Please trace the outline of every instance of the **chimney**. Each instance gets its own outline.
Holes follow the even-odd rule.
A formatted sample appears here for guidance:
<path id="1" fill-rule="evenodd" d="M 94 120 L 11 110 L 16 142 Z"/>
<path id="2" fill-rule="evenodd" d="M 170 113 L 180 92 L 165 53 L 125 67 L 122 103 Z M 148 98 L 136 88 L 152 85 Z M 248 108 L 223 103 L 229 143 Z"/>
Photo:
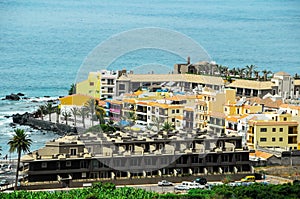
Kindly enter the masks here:
<path id="1" fill-rule="evenodd" d="M 190 64 L 190 56 L 188 56 L 187 59 L 187 64 Z"/>

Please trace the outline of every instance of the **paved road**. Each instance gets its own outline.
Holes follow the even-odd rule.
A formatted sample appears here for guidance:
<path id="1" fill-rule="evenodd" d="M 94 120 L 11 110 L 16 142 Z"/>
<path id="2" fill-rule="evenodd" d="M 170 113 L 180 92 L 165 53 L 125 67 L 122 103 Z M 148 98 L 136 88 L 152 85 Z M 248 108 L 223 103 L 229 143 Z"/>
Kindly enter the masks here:
<path id="1" fill-rule="evenodd" d="M 175 191 L 173 187 L 181 183 L 174 183 L 174 186 L 159 186 L 157 184 L 153 184 L 139 185 L 129 185 L 126 187 L 132 187 L 144 189 L 148 191 L 152 191 L 160 193 L 164 193 L 173 192 Z M 119 187 L 125 187 L 123 186 L 116 186 Z"/>

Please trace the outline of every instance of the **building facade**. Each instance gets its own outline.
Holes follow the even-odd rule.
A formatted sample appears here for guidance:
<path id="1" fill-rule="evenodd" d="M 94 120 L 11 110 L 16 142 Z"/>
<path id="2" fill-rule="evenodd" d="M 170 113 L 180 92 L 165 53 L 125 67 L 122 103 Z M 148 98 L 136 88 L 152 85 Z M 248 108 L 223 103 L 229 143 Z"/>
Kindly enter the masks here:
<path id="1" fill-rule="evenodd" d="M 70 138 L 65 138 L 48 142 L 44 148 L 22 157 L 22 162 L 24 165 L 23 171 L 27 176 L 28 182 L 43 181 L 59 181 L 67 183 L 71 181 L 93 179 L 129 179 L 135 176 L 143 177 L 160 176 L 167 175 L 172 176 L 198 174 L 208 175 L 209 174 L 253 172 L 249 160 L 249 151 L 241 146 L 241 137 L 226 137 L 212 138 L 200 132 L 192 132 L 188 134 L 185 132 L 162 132 L 158 133 L 149 131 L 142 133 L 127 133 L 121 132 L 97 134 L 88 133 L 82 135 L 79 139 L 74 137 Z"/>

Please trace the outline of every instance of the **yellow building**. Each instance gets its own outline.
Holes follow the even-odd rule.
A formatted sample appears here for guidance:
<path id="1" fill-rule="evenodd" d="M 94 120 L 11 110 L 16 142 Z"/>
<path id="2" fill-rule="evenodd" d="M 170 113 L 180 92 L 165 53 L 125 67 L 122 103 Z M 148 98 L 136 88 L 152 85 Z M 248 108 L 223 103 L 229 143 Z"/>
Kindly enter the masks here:
<path id="1" fill-rule="evenodd" d="M 77 94 L 72 94 L 74 95 L 70 95 L 60 98 L 59 99 L 60 103 L 62 107 L 65 106 L 84 106 L 84 105 L 89 99 L 93 99 L 91 97 L 87 95 Z"/>
<path id="2" fill-rule="evenodd" d="M 196 102 L 196 108 L 194 112 L 195 114 L 195 128 L 198 128 L 203 129 L 207 127 L 207 125 L 209 117 L 208 105 L 206 101 L 201 101 L 203 100 Z"/>
<path id="3" fill-rule="evenodd" d="M 88 95 L 92 97 L 99 98 L 112 98 L 116 93 L 116 80 L 119 76 L 118 72 L 114 71 L 103 70 L 95 72 L 90 72 L 87 79 L 83 81 L 76 84 L 76 93 L 79 94 L 83 94 Z"/>
<path id="4" fill-rule="evenodd" d="M 76 84 L 76 93 L 79 94 L 87 95 L 92 97 L 99 98 L 100 98 L 100 92 L 101 78 L 101 74 L 98 70 L 98 72 L 90 72 L 87 79 L 81 82 L 77 83 Z"/>
<path id="5" fill-rule="evenodd" d="M 248 123 L 249 125 L 248 132 L 248 138 L 247 143 L 250 148 L 256 149 L 259 147 L 269 147 L 282 148 L 288 150 L 297 149 L 297 142 L 299 135 L 297 128 L 298 128 L 298 122 L 291 119 L 291 114 L 264 114 L 265 118 L 262 119 L 257 117 L 252 118 Z"/>

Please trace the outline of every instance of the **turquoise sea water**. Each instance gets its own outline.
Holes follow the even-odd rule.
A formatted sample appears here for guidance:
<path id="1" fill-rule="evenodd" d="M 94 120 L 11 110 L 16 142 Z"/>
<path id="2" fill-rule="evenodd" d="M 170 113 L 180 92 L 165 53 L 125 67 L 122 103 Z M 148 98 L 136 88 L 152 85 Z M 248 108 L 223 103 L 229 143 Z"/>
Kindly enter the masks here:
<path id="1" fill-rule="evenodd" d="M 58 0 L 29 0 L 25 1 L 17 0 L 1 0 L 0 5 L 0 97 L 13 92 L 22 92 L 31 97 L 48 95 L 53 96 L 65 95 L 70 84 L 74 82 L 78 69 L 85 58 L 97 45 L 115 34 L 136 28 L 153 27 L 164 28 L 180 32 L 193 39 L 204 47 L 215 62 L 232 67 L 243 67 L 249 64 L 256 64 L 260 70 L 265 68 L 275 72 L 282 70 L 293 74 L 300 71 L 300 0 L 254 0 L 250 1 L 238 0 L 191 0 L 179 1 L 171 0 L 131 1 L 117 0 L 113 1 L 105 0 L 100 1 Z M 182 58 L 160 52 L 153 52 L 141 51 L 127 56 L 123 56 L 113 64 L 112 68 L 129 68 L 149 63 L 161 63 L 172 68 L 175 62 L 184 62 Z M 27 110 L 22 104 L 13 102 L 9 105 L 5 101 L 0 101 L 0 144 L 7 150 L 5 144 L 12 130 L 8 125 L 10 121 L 2 116 L 15 112 Z M 39 146 L 44 144 L 42 140 Z"/>

